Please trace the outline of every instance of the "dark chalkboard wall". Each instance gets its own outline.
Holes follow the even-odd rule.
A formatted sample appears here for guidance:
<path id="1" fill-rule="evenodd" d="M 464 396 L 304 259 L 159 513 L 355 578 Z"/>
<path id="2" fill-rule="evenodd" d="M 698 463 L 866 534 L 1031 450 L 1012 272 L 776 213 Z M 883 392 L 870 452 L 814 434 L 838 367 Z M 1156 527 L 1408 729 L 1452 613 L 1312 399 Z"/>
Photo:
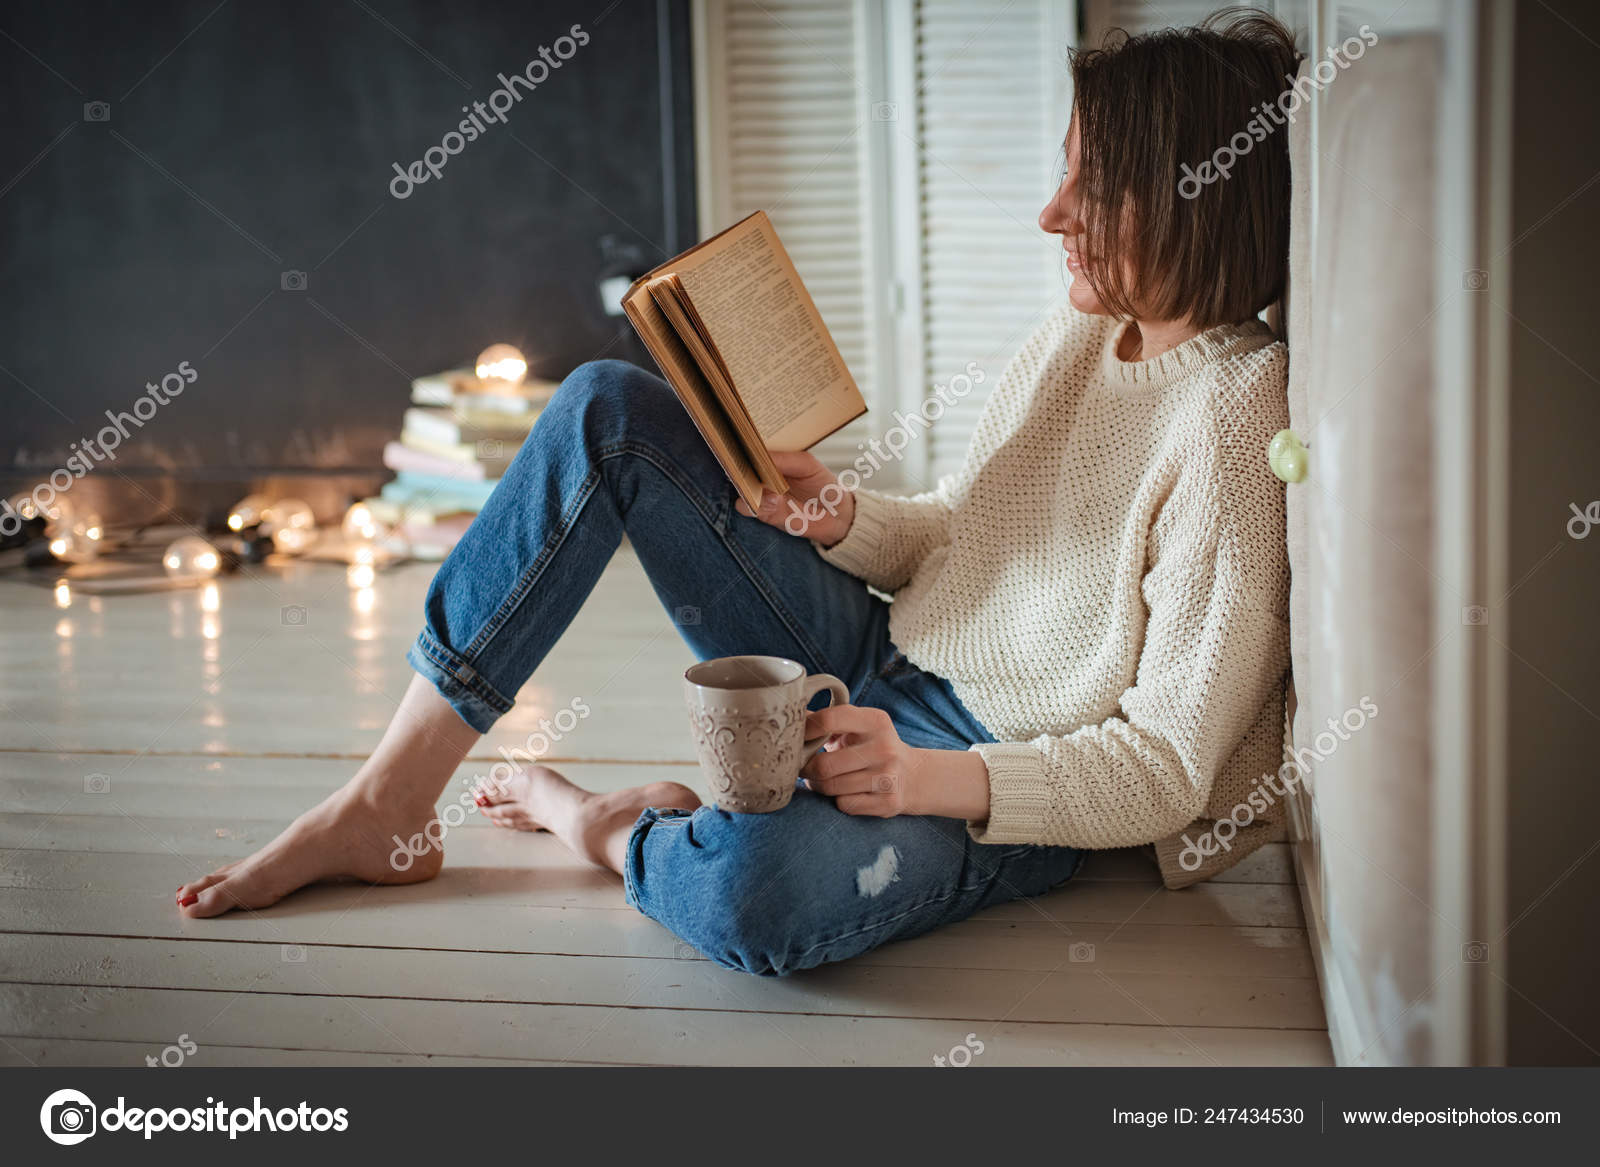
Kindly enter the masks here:
<path id="1" fill-rule="evenodd" d="M 160 2 L 42 0 L 0 8 L 0 270 L 0 473 L 6 490 L 33 485 L 153 383 L 188 361 L 198 378 L 126 441 L 96 487 L 171 500 L 199 487 L 296 472 L 336 475 L 377 469 L 382 443 L 397 433 L 413 376 L 467 363 L 483 345 L 505 339 L 525 349 L 535 372 L 554 377 L 599 354 L 648 362 L 623 320 L 603 313 L 596 281 L 608 271 L 649 267 L 693 242 L 692 116 L 687 0 L 501 0 L 207 0 Z M 404 200 L 390 193 L 395 170 L 419 160 L 508 77 L 540 59 L 550 50 L 504 121 L 486 127 Z"/>

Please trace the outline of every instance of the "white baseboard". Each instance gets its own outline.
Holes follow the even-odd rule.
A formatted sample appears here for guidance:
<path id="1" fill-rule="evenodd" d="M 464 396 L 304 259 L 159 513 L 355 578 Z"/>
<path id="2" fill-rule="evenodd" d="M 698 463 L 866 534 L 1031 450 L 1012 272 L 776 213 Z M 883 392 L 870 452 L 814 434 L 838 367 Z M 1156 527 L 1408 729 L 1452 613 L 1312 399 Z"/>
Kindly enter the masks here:
<path id="1" fill-rule="evenodd" d="M 1373 1057 L 1374 1051 L 1362 1046 L 1355 1001 L 1335 959 L 1326 917 L 1315 823 L 1308 800 L 1300 790 L 1291 789 L 1288 794 L 1290 845 L 1312 953 L 1322 997 L 1334 1059 L 1338 1066 L 1374 1066 L 1388 1064 Z"/>

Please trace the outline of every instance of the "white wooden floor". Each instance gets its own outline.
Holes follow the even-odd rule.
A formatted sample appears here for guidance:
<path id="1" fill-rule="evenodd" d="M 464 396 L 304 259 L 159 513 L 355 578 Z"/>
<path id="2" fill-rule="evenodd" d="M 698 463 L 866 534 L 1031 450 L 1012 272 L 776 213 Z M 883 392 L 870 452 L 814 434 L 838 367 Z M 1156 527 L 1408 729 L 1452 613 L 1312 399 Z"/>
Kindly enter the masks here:
<path id="1" fill-rule="evenodd" d="M 299 811 L 342 782 L 379 735 L 410 676 L 402 656 L 416 629 L 430 568 L 406 566 L 354 591 L 338 567 L 303 564 L 197 591 L 99 598 L 0 581 L 0 1064 L 143 1064 L 146 1056 L 208 1064 L 615 1063 L 930 1065 L 971 1035 L 984 1046 L 972 1064 L 1330 1064 L 1331 1058 L 1315 975 L 1286 853 L 1271 847 L 1214 884 L 1172 894 L 1136 854 L 1099 853 L 1069 887 L 844 964 L 773 981 L 720 970 L 623 904 L 619 879 L 576 863 L 551 838 L 501 831 L 472 817 L 446 839 L 447 867 L 438 881 L 408 888 L 318 887 L 263 913 L 189 922 L 173 910 L 174 887 L 265 842 Z M 632 558 L 624 552 L 518 705 L 477 748 L 444 799 L 579 696 L 592 711 L 551 753 L 578 782 L 606 789 L 666 776 L 698 786 L 677 681 L 689 658 Z"/>

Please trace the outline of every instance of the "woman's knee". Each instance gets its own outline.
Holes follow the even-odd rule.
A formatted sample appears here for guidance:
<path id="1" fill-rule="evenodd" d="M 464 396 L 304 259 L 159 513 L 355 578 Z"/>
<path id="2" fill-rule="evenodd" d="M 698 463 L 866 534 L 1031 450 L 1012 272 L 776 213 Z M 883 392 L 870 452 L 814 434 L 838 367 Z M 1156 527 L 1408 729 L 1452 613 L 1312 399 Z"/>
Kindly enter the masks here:
<path id="1" fill-rule="evenodd" d="M 781 975 L 819 962 L 810 958 L 817 932 L 816 905 L 826 895 L 807 878 L 827 847 L 810 827 L 824 827 L 822 816 L 839 813 L 821 798 L 801 792 L 786 810 L 767 815 L 733 815 L 713 807 L 703 807 L 691 816 L 640 824 L 631 848 L 630 898 L 641 911 L 662 923 L 706 957 L 726 967 L 761 975 Z"/>
<path id="2" fill-rule="evenodd" d="M 645 434 L 658 443 L 684 413 L 671 389 L 658 377 L 626 361 L 611 359 L 587 362 L 577 367 L 560 385 L 546 412 L 557 420 L 577 429 L 593 449 L 616 445 Z"/>

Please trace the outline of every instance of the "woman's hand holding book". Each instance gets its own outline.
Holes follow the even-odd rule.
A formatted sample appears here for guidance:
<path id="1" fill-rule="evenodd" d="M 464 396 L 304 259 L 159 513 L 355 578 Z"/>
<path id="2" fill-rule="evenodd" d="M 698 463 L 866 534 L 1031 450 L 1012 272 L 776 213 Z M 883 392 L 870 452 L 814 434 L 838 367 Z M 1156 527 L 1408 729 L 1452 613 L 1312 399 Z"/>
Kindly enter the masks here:
<path id="1" fill-rule="evenodd" d="M 753 512 L 742 499 L 735 504 L 738 512 L 761 520 L 790 534 L 812 539 L 826 547 L 836 544 L 846 536 L 853 522 L 855 510 L 855 496 L 840 486 L 835 475 L 813 455 L 804 451 L 786 452 L 772 451 L 771 456 L 790 487 L 786 495 L 764 490 L 759 509 Z"/>

